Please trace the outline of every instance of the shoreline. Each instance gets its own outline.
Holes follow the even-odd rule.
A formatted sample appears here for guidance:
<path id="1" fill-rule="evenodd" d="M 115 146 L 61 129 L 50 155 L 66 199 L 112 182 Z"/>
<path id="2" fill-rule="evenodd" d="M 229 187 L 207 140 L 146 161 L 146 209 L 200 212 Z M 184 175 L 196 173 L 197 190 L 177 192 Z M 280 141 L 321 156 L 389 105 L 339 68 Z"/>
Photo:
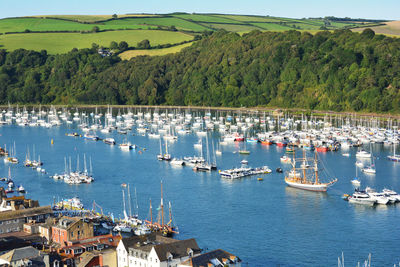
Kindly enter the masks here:
<path id="1" fill-rule="evenodd" d="M 376 117 L 382 119 L 400 119 L 400 114 L 391 114 L 389 113 L 385 114 L 365 112 L 355 112 L 345 111 L 341 112 L 335 111 L 312 110 L 297 108 L 264 107 L 216 107 L 194 106 L 180 106 L 146 105 L 119 105 L 97 104 L 99 105 L 91 104 L 78 104 L 74 105 L 58 104 L 12 104 L 8 105 L 0 105 L 0 109 L 4 109 L 10 106 L 13 108 L 20 107 L 32 107 L 37 108 L 41 107 L 48 108 L 52 107 L 59 108 L 109 108 L 107 107 L 123 109 L 121 108 L 166 109 L 185 109 L 202 110 L 225 111 L 227 112 L 232 111 L 239 111 L 251 113 L 266 112 L 280 113 L 275 115 L 283 115 L 287 112 L 292 113 L 306 114 L 308 116 L 312 115 L 315 117 L 323 117 L 328 115 L 335 116 L 345 116 L 368 117 Z"/>

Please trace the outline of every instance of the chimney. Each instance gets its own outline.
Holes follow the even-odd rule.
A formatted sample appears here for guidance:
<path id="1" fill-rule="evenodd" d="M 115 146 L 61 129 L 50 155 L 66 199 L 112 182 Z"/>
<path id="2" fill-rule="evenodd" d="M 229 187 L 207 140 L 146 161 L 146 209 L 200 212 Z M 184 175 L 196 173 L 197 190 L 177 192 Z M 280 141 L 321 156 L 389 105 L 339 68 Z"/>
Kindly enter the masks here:
<path id="1" fill-rule="evenodd" d="M 99 266 L 103 267 L 101 266 L 103 266 L 103 255 L 101 254 L 99 254 Z"/>

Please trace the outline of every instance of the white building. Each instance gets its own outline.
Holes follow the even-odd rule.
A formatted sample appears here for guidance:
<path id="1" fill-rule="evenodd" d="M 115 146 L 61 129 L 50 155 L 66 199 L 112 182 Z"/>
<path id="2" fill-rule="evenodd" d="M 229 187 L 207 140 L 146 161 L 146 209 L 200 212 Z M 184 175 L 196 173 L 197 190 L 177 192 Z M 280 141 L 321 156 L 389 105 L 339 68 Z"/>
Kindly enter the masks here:
<path id="1" fill-rule="evenodd" d="M 211 251 L 191 258 L 179 264 L 178 267 L 241 267 L 241 260 L 236 256 L 232 254 L 221 249 L 216 249 L 218 250 Z"/>
<path id="2" fill-rule="evenodd" d="M 152 234 L 145 237 L 137 237 L 125 238 L 121 240 L 117 247 L 117 259 L 118 267 L 176 267 L 181 263 L 195 256 L 200 255 L 200 250 L 195 239 L 177 240 L 160 236 L 161 235 Z"/>

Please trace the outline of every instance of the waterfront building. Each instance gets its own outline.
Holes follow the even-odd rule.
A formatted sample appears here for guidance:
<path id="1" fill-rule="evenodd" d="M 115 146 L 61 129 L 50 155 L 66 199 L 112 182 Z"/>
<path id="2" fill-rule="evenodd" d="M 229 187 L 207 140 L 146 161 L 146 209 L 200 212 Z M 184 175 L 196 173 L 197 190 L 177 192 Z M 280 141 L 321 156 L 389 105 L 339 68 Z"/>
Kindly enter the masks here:
<path id="1" fill-rule="evenodd" d="M 40 207 L 30 208 L 18 210 L 12 210 L 0 212 L 0 234 L 5 233 L 16 232 L 23 231 L 25 223 L 34 221 L 37 222 L 44 222 L 53 212 L 50 206 Z"/>
<path id="2" fill-rule="evenodd" d="M 206 267 L 204 266 L 211 267 L 241 267 L 241 259 L 234 255 L 221 249 L 217 249 L 194 257 L 187 260 L 178 265 L 178 267 Z"/>
<path id="3" fill-rule="evenodd" d="M 56 224 L 52 226 L 51 233 L 52 237 L 52 241 L 63 246 L 69 242 L 84 239 L 90 238 L 94 237 L 94 232 L 92 223 L 83 221 L 84 219 L 77 217 L 62 217 Z"/>
<path id="4" fill-rule="evenodd" d="M 195 239 L 177 240 L 160 236 L 153 233 L 145 237 L 134 237 L 121 240 L 117 248 L 117 257 L 118 267 L 137 267 L 135 266 L 147 267 L 176 266 L 192 257 L 199 255 L 201 251 L 196 242 Z"/>

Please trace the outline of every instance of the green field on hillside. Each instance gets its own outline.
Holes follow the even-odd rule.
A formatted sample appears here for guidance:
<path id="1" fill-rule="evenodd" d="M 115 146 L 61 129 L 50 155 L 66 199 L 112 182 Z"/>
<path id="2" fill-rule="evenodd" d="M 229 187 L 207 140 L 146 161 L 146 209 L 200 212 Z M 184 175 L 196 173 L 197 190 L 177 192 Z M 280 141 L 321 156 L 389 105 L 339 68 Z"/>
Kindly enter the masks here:
<path id="1" fill-rule="evenodd" d="M 11 18 L 9 19 L 0 19 L 0 33 L 9 32 L 22 32 L 28 29 L 32 31 L 78 31 L 82 30 L 84 31 L 88 31 L 92 29 L 94 25 L 88 24 L 84 24 L 71 21 L 60 20 L 54 19 L 26 18 Z"/>
<path id="2" fill-rule="evenodd" d="M 259 27 L 265 30 L 272 31 L 282 31 L 289 30 L 293 29 L 293 28 L 286 26 L 273 23 L 252 23 L 252 25 Z"/>
<path id="3" fill-rule="evenodd" d="M 226 18 L 229 19 L 237 21 L 248 22 L 277 22 L 282 21 L 282 20 L 271 17 L 252 16 L 236 15 L 218 15 L 218 17 Z"/>
<path id="4" fill-rule="evenodd" d="M 156 17 L 154 18 L 128 18 L 117 20 L 113 20 L 105 22 L 104 21 L 104 25 L 101 25 L 100 28 L 107 28 L 109 27 L 115 29 L 120 27 L 125 28 L 129 27 L 132 25 L 138 25 L 144 28 L 148 25 L 159 26 L 168 26 L 166 27 L 174 26 L 178 29 L 182 30 L 193 31 L 203 31 L 207 29 L 207 28 L 195 23 L 181 19 L 172 17 L 168 17 L 162 18 Z"/>
<path id="5" fill-rule="evenodd" d="M 89 22 L 89 23 L 101 21 L 108 20 L 112 18 L 112 17 L 111 13 L 110 15 L 54 15 L 36 16 L 34 17 L 47 18 L 57 18 L 69 20 L 73 20 L 81 22 Z M 158 15 L 146 14 L 133 14 L 131 15 L 118 15 L 118 18 L 129 17 L 141 17 L 145 16 L 147 17 L 152 16 L 156 16 Z"/>
<path id="6" fill-rule="evenodd" d="M 119 56 L 124 60 L 128 60 L 134 57 L 139 56 L 146 56 L 144 55 L 151 56 L 159 56 L 174 53 L 180 52 L 182 49 L 192 45 L 192 43 L 184 43 L 186 44 L 179 45 L 172 47 L 160 49 L 139 50 L 132 50 L 126 51 L 120 54 Z"/>
<path id="7" fill-rule="evenodd" d="M 138 42 L 147 39 L 149 40 L 151 45 L 165 44 L 169 43 L 172 44 L 190 40 L 194 37 L 179 32 L 150 30 L 127 30 L 125 31 L 115 31 L 96 33 L 85 34 L 75 33 L 34 33 L 18 34 L 0 35 L 0 47 L 9 50 L 13 50 L 21 48 L 39 51 L 45 49 L 51 54 L 56 54 L 65 53 L 74 48 L 88 48 L 92 46 L 92 43 L 108 47 L 111 41 L 117 41 L 115 42 L 125 41 L 132 46 L 136 46 Z"/>
<path id="8" fill-rule="evenodd" d="M 215 15 L 211 15 L 191 14 L 179 14 L 175 15 L 175 14 L 172 16 L 176 17 L 194 21 L 199 22 L 219 23 L 237 23 L 237 21 Z"/>
<path id="9" fill-rule="evenodd" d="M 216 23 L 212 24 L 210 23 L 208 23 L 203 25 L 206 25 L 215 29 L 223 29 L 228 31 L 239 32 L 249 32 L 253 30 L 259 30 L 261 29 L 254 26 L 249 25 L 231 24 L 220 24 Z"/>

